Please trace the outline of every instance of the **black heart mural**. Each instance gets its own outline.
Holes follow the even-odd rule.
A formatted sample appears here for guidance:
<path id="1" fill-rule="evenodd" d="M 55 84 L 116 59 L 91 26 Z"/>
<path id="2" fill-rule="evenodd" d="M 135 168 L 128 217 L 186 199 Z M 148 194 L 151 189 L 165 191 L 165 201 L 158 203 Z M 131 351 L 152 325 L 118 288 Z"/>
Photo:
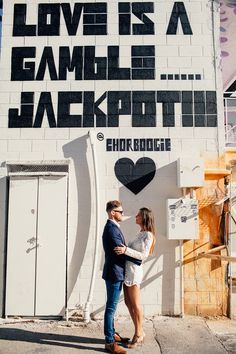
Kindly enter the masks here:
<path id="1" fill-rule="evenodd" d="M 123 185 L 135 194 L 138 194 L 145 186 L 149 184 L 154 177 L 156 170 L 156 166 L 153 160 L 146 157 L 144 157 L 137 160 L 136 165 L 132 160 L 128 158 L 122 158 L 117 161 L 114 168 L 116 177 Z"/>

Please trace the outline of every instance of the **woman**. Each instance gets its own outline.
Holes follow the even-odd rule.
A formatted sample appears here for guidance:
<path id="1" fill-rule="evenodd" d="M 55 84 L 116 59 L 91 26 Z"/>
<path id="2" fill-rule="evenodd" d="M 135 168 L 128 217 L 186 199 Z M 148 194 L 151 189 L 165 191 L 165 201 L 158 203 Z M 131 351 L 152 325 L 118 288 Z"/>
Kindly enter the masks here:
<path id="1" fill-rule="evenodd" d="M 124 293 L 125 301 L 134 324 L 135 332 L 132 341 L 128 346 L 132 348 L 143 343 L 144 337 L 142 326 L 142 310 L 140 302 L 140 285 L 142 281 L 143 273 L 143 267 L 127 260 L 125 268 Z M 153 253 L 155 242 L 155 229 L 153 212 L 149 209 L 144 207 L 139 210 L 136 216 L 136 222 L 140 227 L 140 231 L 135 239 L 129 243 L 127 247 L 123 245 L 115 247 L 114 251 L 119 255 L 122 254 L 144 261 L 148 256 L 148 255 Z"/>

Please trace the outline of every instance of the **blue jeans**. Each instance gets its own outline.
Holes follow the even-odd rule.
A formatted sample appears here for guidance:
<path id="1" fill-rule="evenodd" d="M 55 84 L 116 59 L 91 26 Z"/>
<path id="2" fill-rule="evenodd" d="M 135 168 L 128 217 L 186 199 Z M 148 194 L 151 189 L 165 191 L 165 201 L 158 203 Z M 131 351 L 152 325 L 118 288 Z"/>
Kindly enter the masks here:
<path id="1" fill-rule="evenodd" d="M 114 324 L 114 317 L 119 300 L 120 295 L 122 288 L 122 281 L 112 282 L 106 279 L 105 284 L 106 282 L 107 299 L 104 317 L 104 326 L 105 342 L 108 343 L 113 343 L 114 341 L 114 337 L 113 337 L 115 333 Z"/>

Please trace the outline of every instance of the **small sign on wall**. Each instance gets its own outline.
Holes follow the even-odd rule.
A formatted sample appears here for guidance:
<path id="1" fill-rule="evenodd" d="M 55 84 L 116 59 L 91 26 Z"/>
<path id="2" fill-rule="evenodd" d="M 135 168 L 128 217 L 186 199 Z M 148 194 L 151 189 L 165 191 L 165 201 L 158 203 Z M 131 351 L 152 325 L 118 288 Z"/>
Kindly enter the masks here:
<path id="1" fill-rule="evenodd" d="M 199 231 L 198 204 L 197 200 L 193 199 L 185 198 L 181 198 L 177 199 L 167 199 L 167 239 L 178 240 L 199 239 Z"/>
<path id="2" fill-rule="evenodd" d="M 188 156 L 190 157 L 180 157 L 177 161 L 177 177 L 178 187 L 181 188 L 195 187 L 199 187 L 203 186 L 204 182 L 204 164 L 203 159 L 198 159 Z"/>

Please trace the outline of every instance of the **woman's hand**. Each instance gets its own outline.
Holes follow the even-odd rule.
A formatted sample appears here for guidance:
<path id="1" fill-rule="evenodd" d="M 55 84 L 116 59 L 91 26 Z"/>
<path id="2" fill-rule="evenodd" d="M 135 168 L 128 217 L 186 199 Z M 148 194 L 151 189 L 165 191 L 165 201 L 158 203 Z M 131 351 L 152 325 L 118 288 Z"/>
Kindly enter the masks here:
<path id="1" fill-rule="evenodd" d="M 125 245 L 121 244 L 120 246 L 116 246 L 114 249 L 114 250 L 117 255 L 120 255 L 125 253 L 127 247 Z"/>

